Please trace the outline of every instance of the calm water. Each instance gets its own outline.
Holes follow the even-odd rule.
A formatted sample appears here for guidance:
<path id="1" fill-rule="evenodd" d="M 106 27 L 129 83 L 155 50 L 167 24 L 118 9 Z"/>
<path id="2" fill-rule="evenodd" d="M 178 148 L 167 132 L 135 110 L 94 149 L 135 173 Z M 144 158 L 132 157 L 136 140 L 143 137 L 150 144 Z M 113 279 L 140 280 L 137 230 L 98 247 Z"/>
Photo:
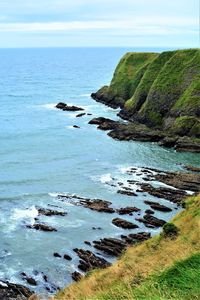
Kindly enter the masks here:
<path id="1" fill-rule="evenodd" d="M 128 49 L 52 49 L 0 50 L 0 161 L 0 279 L 7 279 L 15 282 L 23 283 L 19 272 L 24 272 L 36 277 L 39 284 L 36 291 L 45 291 L 45 285 L 40 272 L 44 272 L 48 277 L 51 283 L 61 287 L 71 282 L 70 273 L 76 269 L 78 259 L 73 253 L 73 247 L 87 247 L 84 243 L 85 239 L 90 241 L 106 236 L 117 236 L 125 232 L 110 224 L 115 215 L 100 214 L 81 207 L 73 206 L 59 201 L 55 196 L 59 193 L 73 193 L 83 196 L 110 200 L 115 208 L 132 204 L 146 210 L 142 195 L 135 199 L 116 194 L 116 189 L 107 185 L 112 176 L 123 181 L 126 177 L 123 169 L 130 166 L 148 166 L 170 170 L 181 168 L 179 163 L 199 165 L 199 155 L 184 153 L 177 153 L 173 150 L 167 150 L 159 147 L 155 144 L 135 142 L 120 142 L 112 140 L 103 132 L 97 130 L 95 126 L 88 125 L 88 121 L 95 116 L 103 116 L 116 118 L 116 111 L 95 102 L 88 95 L 103 85 L 109 83 L 114 69 L 120 58 Z M 33 223 L 37 213 L 36 206 L 49 207 L 55 205 L 62 207 L 69 214 L 65 217 L 40 217 L 41 220 L 57 228 L 59 232 L 53 233 L 47 233 L 27 229 L 24 225 Z M 89 113 L 94 115 L 75 119 L 76 113 L 64 112 L 54 109 L 54 105 L 60 101 L 82 106 Z M 67 253 L 74 259 L 70 262 L 52 257 L 54 252 Z M 93 226 L 102 227 L 100 231 L 91 230 Z M 82 128 L 76 130 L 71 127 L 76 124 Z M 164 218 L 168 219 L 173 214 L 165 214 Z M 129 215 L 126 220 L 134 220 Z M 140 223 L 140 231 L 145 229 Z M 34 275 L 36 270 L 40 271 L 38 275 Z"/>

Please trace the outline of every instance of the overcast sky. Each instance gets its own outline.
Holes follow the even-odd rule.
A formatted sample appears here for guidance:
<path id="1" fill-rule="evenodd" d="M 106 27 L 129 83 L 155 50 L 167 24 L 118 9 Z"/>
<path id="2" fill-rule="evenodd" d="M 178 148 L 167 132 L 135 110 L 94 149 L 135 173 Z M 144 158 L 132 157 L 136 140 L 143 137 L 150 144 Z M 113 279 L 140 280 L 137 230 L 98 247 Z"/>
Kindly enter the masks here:
<path id="1" fill-rule="evenodd" d="M 199 47 L 199 35 L 198 31 L 199 17 L 199 0 L 0 0 L 0 47 L 46 47 L 95 46 L 120 46 L 143 47 Z"/>

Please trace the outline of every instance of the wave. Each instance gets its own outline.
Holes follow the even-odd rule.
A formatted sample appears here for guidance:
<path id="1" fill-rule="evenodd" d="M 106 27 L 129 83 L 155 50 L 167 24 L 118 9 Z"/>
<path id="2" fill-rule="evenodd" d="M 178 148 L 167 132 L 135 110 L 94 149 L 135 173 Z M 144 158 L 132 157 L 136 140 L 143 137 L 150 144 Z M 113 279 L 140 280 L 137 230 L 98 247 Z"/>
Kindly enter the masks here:
<path id="1" fill-rule="evenodd" d="M 46 103 L 48 104 L 39 105 L 39 107 L 44 108 L 50 110 L 56 110 L 56 107 L 55 107 L 57 103 Z"/>
<path id="2" fill-rule="evenodd" d="M 19 220 L 23 219 L 25 220 L 29 220 L 29 221 L 32 226 L 35 222 L 35 220 L 34 220 L 38 215 L 38 211 L 35 206 L 31 206 L 31 207 L 27 209 L 23 209 L 15 208 L 13 211 L 11 218 L 13 220 Z"/>
<path id="3" fill-rule="evenodd" d="M 90 97 L 92 95 L 89 93 L 85 93 L 87 94 L 82 94 L 77 97 Z"/>

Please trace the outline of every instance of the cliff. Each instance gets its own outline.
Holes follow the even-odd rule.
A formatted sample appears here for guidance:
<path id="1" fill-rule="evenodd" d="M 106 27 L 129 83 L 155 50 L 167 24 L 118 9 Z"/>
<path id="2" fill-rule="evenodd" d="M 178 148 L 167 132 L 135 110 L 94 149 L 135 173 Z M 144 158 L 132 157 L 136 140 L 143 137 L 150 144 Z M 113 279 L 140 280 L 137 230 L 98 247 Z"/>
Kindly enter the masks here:
<path id="1" fill-rule="evenodd" d="M 96 93 L 91 94 L 94 99 L 114 108 L 120 107 L 121 109 L 119 116 L 132 122 L 146 125 L 148 128 L 161 130 L 172 136 L 186 136 L 191 138 L 198 143 L 200 136 L 200 49 L 189 49 L 187 50 L 167 51 L 160 54 L 156 53 L 127 53 L 120 61 L 114 73 L 110 86 L 105 86 Z"/>

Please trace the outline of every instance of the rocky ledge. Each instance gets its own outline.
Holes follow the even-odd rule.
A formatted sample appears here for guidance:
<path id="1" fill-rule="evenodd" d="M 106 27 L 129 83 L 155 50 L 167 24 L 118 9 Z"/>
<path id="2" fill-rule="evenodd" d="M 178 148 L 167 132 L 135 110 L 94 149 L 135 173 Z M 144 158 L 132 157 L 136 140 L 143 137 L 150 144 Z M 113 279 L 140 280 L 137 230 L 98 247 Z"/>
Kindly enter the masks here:
<path id="1" fill-rule="evenodd" d="M 71 106 L 67 105 L 66 103 L 60 102 L 55 106 L 58 110 L 59 109 L 65 111 L 75 111 L 73 112 L 78 111 L 83 111 L 84 109 L 80 107 L 74 106 L 75 105 Z"/>
<path id="2" fill-rule="evenodd" d="M 21 285 L 11 283 L 2 281 L 0 281 L 0 299 L 3 300 L 28 300 L 34 293 L 28 289 L 28 288 Z"/>
<path id="3" fill-rule="evenodd" d="M 196 142 L 196 140 L 189 137 L 185 137 L 175 136 L 161 130 L 148 128 L 146 125 L 137 123 L 138 122 L 124 123 L 119 121 L 115 121 L 107 118 L 99 117 L 100 118 L 95 118 L 89 121 L 89 124 L 98 125 L 98 129 L 109 131 L 108 136 L 121 141 L 131 141 L 154 142 L 158 142 L 160 146 L 168 147 L 169 148 L 173 147 L 176 151 L 181 152 L 187 152 L 187 151 L 191 152 L 200 153 L 200 143 Z"/>

